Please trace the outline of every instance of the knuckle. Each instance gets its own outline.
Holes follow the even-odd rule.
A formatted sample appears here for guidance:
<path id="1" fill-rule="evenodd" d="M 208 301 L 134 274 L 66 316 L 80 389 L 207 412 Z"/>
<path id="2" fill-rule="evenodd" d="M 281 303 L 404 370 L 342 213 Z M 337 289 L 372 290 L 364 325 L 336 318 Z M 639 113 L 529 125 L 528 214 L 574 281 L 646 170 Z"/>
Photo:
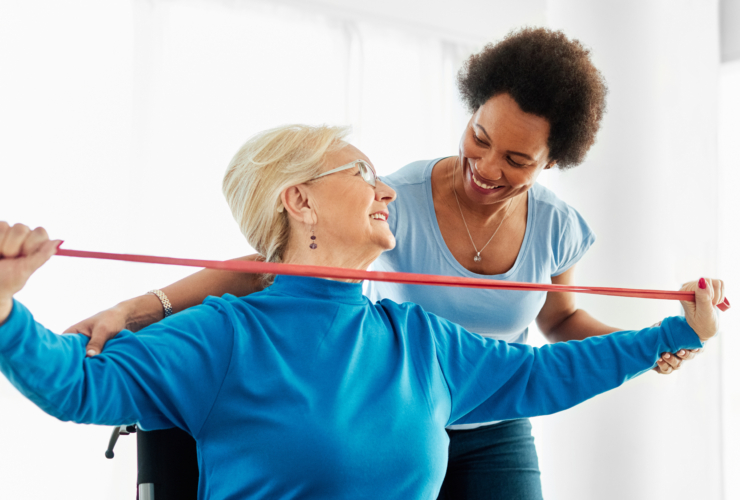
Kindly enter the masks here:
<path id="1" fill-rule="evenodd" d="M 41 238 L 48 239 L 48 234 L 44 227 L 39 226 L 35 228 L 32 232 L 32 234 L 36 236 Z"/>
<path id="2" fill-rule="evenodd" d="M 30 228 L 24 224 L 20 223 L 15 223 L 11 229 L 11 231 L 15 233 L 16 234 L 26 234 L 31 232 Z"/>

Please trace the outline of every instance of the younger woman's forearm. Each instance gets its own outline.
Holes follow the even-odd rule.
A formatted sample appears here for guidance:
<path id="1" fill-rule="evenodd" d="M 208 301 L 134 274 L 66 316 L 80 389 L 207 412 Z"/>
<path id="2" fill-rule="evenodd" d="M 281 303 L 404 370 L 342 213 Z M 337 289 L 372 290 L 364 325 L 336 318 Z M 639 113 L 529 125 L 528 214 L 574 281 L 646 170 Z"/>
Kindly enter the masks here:
<path id="1" fill-rule="evenodd" d="M 605 324 L 596 319 L 583 309 L 578 309 L 558 324 L 551 328 L 547 332 L 543 331 L 543 334 L 549 342 L 556 342 L 574 340 L 582 340 L 591 337 L 604 335 L 622 330 Z"/>
<path id="2" fill-rule="evenodd" d="M 228 293 L 237 296 L 244 296 L 262 290 L 262 275 L 208 269 L 204 269 L 161 289 L 166 295 L 172 306 L 173 313 L 198 305 L 208 296 L 221 296 Z M 145 294 L 123 302 L 115 306 L 124 312 L 126 319 L 126 327 L 132 331 L 137 331 L 162 319 L 164 315 L 162 304 L 157 297 L 151 294 Z M 253 261 L 257 259 L 258 254 L 254 254 L 233 260 Z"/>

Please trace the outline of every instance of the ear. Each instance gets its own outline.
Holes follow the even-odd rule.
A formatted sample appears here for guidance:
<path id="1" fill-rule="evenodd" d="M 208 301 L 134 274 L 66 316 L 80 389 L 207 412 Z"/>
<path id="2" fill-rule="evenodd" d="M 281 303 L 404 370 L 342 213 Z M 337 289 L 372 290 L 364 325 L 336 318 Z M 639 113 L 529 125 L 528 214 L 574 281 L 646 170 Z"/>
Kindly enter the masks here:
<path id="1" fill-rule="evenodd" d="M 548 170 L 556 166 L 557 164 L 557 160 L 552 160 L 543 168 L 546 170 Z"/>
<path id="2" fill-rule="evenodd" d="M 304 184 L 289 187 L 281 193 L 281 199 L 284 209 L 291 218 L 297 222 L 301 222 L 310 225 L 315 225 L 317 221 L 316 214 L 314 210 L 314 200 L 310 189 Z"/>

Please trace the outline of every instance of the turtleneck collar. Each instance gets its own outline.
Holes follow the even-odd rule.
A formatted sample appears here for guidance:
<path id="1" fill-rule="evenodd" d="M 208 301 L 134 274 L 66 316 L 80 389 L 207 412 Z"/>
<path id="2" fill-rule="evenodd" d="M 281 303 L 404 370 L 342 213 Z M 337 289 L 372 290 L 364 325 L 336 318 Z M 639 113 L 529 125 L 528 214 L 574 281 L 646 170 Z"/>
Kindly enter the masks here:
<path id="1" fill-rule="evenodd" d="M 296 276 L 277 275 L 273 284 L 267 290 L 273 293 L 278 293 L 291 296 L 303 298 L 316 298 L 347 303 L 354 303 L 358 304 L 366 302 L 363 294 L 362 283 L 350 283 L 320 278 Z"/>

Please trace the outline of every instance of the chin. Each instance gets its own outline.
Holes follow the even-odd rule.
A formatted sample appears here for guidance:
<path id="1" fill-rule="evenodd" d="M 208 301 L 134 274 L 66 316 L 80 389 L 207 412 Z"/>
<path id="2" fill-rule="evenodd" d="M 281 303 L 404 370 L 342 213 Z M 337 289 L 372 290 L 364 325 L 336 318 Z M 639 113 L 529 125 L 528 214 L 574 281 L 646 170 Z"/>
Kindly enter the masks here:
<path id="1" fill-rule="evenodd" d="M 386 251 L 394 249 L 396 245 L 396 241 L 395 236 L 391 235 L 387 238 L 386 238 L 382 245 L 382 251 Z"/>

